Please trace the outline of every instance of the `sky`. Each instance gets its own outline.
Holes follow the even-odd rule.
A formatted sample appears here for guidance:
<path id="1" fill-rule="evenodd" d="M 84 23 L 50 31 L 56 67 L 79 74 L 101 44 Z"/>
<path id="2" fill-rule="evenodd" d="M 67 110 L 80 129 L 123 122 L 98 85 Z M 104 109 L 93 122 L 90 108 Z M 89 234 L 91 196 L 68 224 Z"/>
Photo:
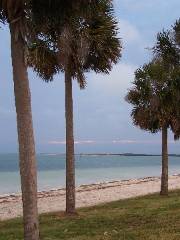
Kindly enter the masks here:
<path id="1" fill-rule="evenodd" d="M 74 127 L 75 147 L 76 153 L 148 153 L 161 154 L 161 135 L 143 131 L 133 125 L 130 115 L 132 106 L 125 102 L 124 98 L 128 90 L 132 85 L 135 70 L 151 59 L 151 54 L 148 48 L 151 48 L 155 42 L 157 33 L 163 29 L 169 29 L 179 17 L 180 0 L 114 0 L 115 15 L 117 19 L 119 28 L 119 36 L 123 44 L 122 57 L 119 62 L 113 69 L 109 75 L 90 73 L 86 75 L 88 84 L 86 90 L 80 90 L 76 82 L 73 82 L 74 116 Z M 29 77 L 31 90 L 33 118 L 36 146 L 37 153 L 65 153 L 65 119 L 64 96 L 64 85 L 63 74 L 57 75 L 52 83 L 46 83 L 36 76 L 36 74 L 29 70 Z M 0 135 L 0 153 L 11 153 L 18 152 L 16 121 L 16 117 L 14 101 L 9 32 L 7 28 L 2 28 L 0 31 Z M 180 142 L 173 142 L 173 136 L 169 131 L 169 152 L 180 154 Z"/>

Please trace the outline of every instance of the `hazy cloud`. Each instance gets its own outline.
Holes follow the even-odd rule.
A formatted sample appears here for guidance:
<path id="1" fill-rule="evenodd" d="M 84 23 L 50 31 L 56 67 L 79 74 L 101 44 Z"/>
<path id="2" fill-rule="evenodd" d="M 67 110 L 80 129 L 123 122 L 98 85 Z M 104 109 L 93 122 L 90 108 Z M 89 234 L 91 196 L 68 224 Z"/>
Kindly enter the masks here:
<path id="1" fill-rule="evenodd" d="M 93 74 L 92 80 L 93 79 L 94 88 L 104 93 L 105 94 L 112 95 L 112 94 L 120 96 L 124 96 L 126 94 L 127 90 L 131 85 L 134 79 L 134 71 L 136 70 L 137 66 L 129 64 L 124 63 L 120 63 L 113 67 L 113 68 L 110 74 L 108 75 L 97 75 Z M 98 80 L 96 80 L 97 78 L 98 76 Z"/>
<path id="2" fill-rule="evenodd" d="M 96 143 L 96 141 L 90 140 L 75 140 L 74 143 L 77 144 L 91 144 Z M 49 141 L 48 143 L 52 145 L 65 145 L 66 143 L 65 139 L 64 141 Z"/>
<path id="3" fill-rule="evenodd" d="M 139 140 L 123 139 L 125 140 L 121 139 L 123 140 L 105 140 L 107 141 L 103 140 L 102 141 L 100 140 L 75 140 L 75 144 L 161 144 L 161 140 Z M 48 144 L 55 145 L 65 145 L 66 143 L 66 141 L 65 140 L 61 141 L 57 141 L 56 140 L 52 141 L 49 141 Z M 168 142 L 169 144 L 173 144 L 176 142 L 173 140 L 169 140 Z"/>
<path id="4" fill-rule="evenodd" d="M 129 44 L 131 43 L 135 44 L 133 43 L 141 42 L 142 38 L 141 35 L 136 26 L 132 25 L 131 23 L 126 20 L 120 19 L 119 24 L 119 37 L 122 38 L 123 43 Z"/>

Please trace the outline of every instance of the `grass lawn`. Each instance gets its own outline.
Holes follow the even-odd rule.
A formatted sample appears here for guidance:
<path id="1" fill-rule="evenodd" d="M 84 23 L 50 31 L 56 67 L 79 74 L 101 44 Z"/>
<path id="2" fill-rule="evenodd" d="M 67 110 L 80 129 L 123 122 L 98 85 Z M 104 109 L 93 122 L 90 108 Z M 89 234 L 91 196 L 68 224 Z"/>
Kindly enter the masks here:
<path id="1" fill-rule="evenodd" d="M 41 215 L 40 220 L 41 240 L 59 240 L 63 239 L 74 240 L 180 240 L 180 189 L 179 191 L 171 192 L 168 197 L 159 197 L 159 195 L 154 195 L 115 202 L 94 207 L 79 209 L 79 216 L 72 218 L 66 218 L 55 213 L 53 214 Z M 10 221 L 0 222 L 0 240 L 22 240 L 22 219 L 15 219 Z"/>

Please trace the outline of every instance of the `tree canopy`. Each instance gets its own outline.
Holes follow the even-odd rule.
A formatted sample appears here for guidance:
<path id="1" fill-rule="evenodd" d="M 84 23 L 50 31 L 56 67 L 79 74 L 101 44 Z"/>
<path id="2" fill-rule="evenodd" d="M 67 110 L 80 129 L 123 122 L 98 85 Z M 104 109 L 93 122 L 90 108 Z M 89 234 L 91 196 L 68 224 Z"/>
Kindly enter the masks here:
<path id="1" fill-rule="evenodd" d="M 180 94 L 180 82 L 177 77 L 177 68 L 172 72 L 170 76 L 162 62 L 153 61 L 148 64 L 146 64 L 135 72 L 135 79 L 133 83 L 134 87 L 131 89 L 125 99 L 134 106 L 131 114 L 134 124 L 138 126 L 142 129 L 147 130 L 153 133 L 160 131 L 164 125 L 171 128 L 176 138 L 177 138 L 179 134 L 180 122 L 179 114 L 180 106 L 180 99 L 176 97 L 176 94 L 174 94 L 174 87 Z"/>
<path id="2" fill-rule="evenodd" d="M 134 87 L 131 89 L 125 99 L 134 106 L 131 115 L 133 119 L 134 124 L 140 126 L 140 128 L 153 132 L 157 132 L 162 129 L 162 128 L 165 123 L 167 127 L 170 127 L 174 134 L 175 139 L 179 138 L 180 132 L 180 53 L 177 38 L 178 40 L 179 28 L 179 21 L 177 21 L 172 29 L 166 31 L 164 30 L 157 34 L 157 40 L 155 45 L 152 50 L 153 50 L 153 59 L 151 62 L 136 70 L 135 74 Z"/>
<path id="3" fill-rule="evenodd" d="M 99 72 L 108 73 L 111 69 L 113 63 L 116 63 L 121 55 L 121 43 L 117 36 L 117 23 L 114 17 L 112 4 L 110 0 L 89 1 L 89 4 L 85 11 L 83 7 L 71 12 L 69 10 L 64 16 L 64 20 L 58 25 L 50 19 L 49 23 L 37 30 L 34 42 L 31 46 L 29 58 L 29 64 L 40 76 L 42 78 L 47 81 L 52 80 L 54 74 L 58 73 L 60 71 L 64 71 L 67 64 L 67 58 L 68 60 L 68 67 L 72 77 L 78 80 L 81 88 L 85 87 L 86 83 L 84 73 L 92 70 L 98 73 Z"/>

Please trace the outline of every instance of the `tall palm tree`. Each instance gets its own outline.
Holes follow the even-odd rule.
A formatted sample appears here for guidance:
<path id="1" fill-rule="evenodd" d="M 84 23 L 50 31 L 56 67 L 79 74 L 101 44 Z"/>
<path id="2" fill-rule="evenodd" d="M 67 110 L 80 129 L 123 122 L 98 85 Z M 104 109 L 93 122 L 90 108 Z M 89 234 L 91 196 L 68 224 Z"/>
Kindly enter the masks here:
<path id="1" fill-rule="evenodd" d="M 175 69 L 169 73 L 166 68 L 161 61 L 154 60 L 150 63 L 145 65 L 141 68 L 137 69 L 135 73 L 134 87 L 129 91 L 125 99 L 134 106 L 131 114 L 134 124 L 142 129 L 155 133 L 161 131 L 162 133 L 162 164 L 161 187 L 160 195 L 168 195 L 168 145 L 167 141 L 168 137 L 168 129 L 170 128 L 173 132 L 176 137 L 179 137 L 180 121 L 179 115 L 180 105 L 180 98 L 178 99 L 178 103 L 174 104 L 177 100 L 176 95 L 174 95 L 174 90 L 176 85 L 176 89 L 180 94 L 180 83 L 177 77 L 177 73 Z"/>
<path id="2" fill-rule="evenodd" d="M 26 36 L 25 23 L 25 2 L 22 0 L 13 1 L 11 0 L 0 0 L 0 20 L 4 23 L 8 23 L 9 25 L 11 36 L 11 52 L 13 72 L 14 90 L 16 111 L 17 115 L 17 125 L 19 145 L 20 172 L 21 178 L 22 199 L 23 203 L 24 236 L 24 240 L 38 240 L 39 238 L 38 218 L 37 203 L 37 178 L 36 167 L 35 148 L 34 139 L 32 118 L 31 103 L 31 98 L 27 70 L 27 66 L 25 62 L 25 41 Z"/>
<path id="3" fill-rule="evenodd" d="M 154 60 L 150 64 L 144 65 L 144 67 L 137 70 L 135 74 L 135 89 L 130 91 L 126 99 L 135 106 L 132 112 L 132 116 L 135 124 L 146 130 L 150 130 L 152 132 L 156 132 L 162 129 L 162 164 L 161 187 L 161 195 L 168 195 L 168 162 L 167 139 L 167 130 L 169 127 L 173 131 L 175 140 L 179 139 L 180 133 L 180 109 L 179 105 L 180 101 L 180 83 L 179 79 L 180 73 L 180 63 L 179 38 L 179 19 L 172 29 L 158 33 L 156 43 L 153 49 Z"/>
<path id="4" fill-rule="evenodd" d="M 45 27 L 44 36 L 45 42 L 41 39 L 35 40 L 36 44 L 35 43 L 34 51 L 30 51 L 29 63 L 42 78 L 46 80 L 52 80 L 52 76 L 59 71 L 63 71 L 65 74 L 65 95 L 66 139 L 66 214 L 75 214 L 75 170 L 73 124 L 73 108 L 72 85 L 72 80 L 76 78 L 82 90 L 86 85 L 86 81 L 84 73 L 91 70 L 97 72 L 109 73 L 113 64 L 117 62 L 121 55 L 121 45 L 119 40 L 117 37 L 117 24 L 113 15 L 113 7 L 110 0 L 104 0 L 92 1 L 90 0 L 88 5 L 86 1 L 81 1 L 81 5 L 72 4 L 72 9 L 76 8 L 76 11 L 72 11 L 68 10 L 64 15 L 64 20 L 58 29 L 55 24 L 54 32 L 52 25 L 50 30 Z M 43 58 L 44 54 L 52 61 Z M 41 56 L 38 59 L 34 57 L 36 55 Z M 43 62 L 41 57 L 45 60 Z M 49 66 L 47 71 L 47 66 Z"/>

